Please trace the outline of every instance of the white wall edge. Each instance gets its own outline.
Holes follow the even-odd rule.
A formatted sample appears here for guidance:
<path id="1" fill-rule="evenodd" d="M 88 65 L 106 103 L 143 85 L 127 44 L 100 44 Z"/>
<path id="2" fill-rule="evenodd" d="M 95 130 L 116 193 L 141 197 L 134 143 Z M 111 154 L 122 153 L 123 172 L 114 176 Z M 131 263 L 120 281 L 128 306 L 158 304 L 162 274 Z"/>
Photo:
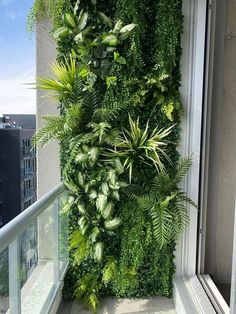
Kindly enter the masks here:
<path id="1" fill-rule="evenodd" d="M 189 197 L 193 199 L 197 205 L 199 201 L 200 160 L 201 156 L 201 133 L 202 123 L 203 101 L 204 77 L 205 53 L 205 41 L 207 0 L 183 0 L 184 29 L 184 33 L 182 37 L 182 45 L 183 53 L 181 61 L 182 84 L 180 91 L 185 112 L 182 124 L 182 133 L 181 144 L 179 148 L 181 156 L 193 156 L 193 163 L 188 175 L 184 181 L 183 188 Z M 185 275 L 192 276 L 196 274 L 196 257 L 197 247 L 198 225 L 198 211 L 193 207 L 189 205 L 189 213 L 190 223 L 188 227 L 177 245 L 176 256 L 176 274 L 179 276 Z"/>
<path id="2" fill-rule="evenodd" d="M 182 37 L 182 45 L 183 53 L 181 61 L 182 85 L 180 89 L 185 112 L 182 125 L 182 135 L 181 144 L 179 149 L 181 156 L 191 156 L 193 153 L 193 164 L 185 181 L 183 187 L 189 197 L 199 204 L 199 191 L 201 152 L 201 137 L 203 104 L 204 78 L 205 54 L 205 36 L 206 30 L 207 0 L 183 0 L 184 27 L 184 33 Z M 175 304 L 177 314 L 216 314 L 215 310 L 210 301 L 201 283 L 196 275 L 198 224 L 198 211 L 190 205 L 189 210 L 190 223 L 188 227 L 177 245 L 176 256 L 176 276 L 174 279 L 173 299 Z"/>

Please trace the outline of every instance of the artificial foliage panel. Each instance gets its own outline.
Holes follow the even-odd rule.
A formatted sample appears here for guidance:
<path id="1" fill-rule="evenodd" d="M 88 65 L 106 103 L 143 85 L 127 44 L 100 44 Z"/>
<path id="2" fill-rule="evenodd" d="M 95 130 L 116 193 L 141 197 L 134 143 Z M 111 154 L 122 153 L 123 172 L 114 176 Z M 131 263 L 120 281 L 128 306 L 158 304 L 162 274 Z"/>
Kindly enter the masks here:
<path id="1" fill-rule="evenodd" d="M 180 40 L 183 27 L 182 0 L 106 0 L 77 1 L 57 0 L 58 6 L 53 5 L 54 1 L 37 0 L 31 11 L 28 24 L 31 30 L 34 26 L 34 20 L 46 14 L 52 19 L 53 35 L 57 43 L 58 59 L 51 67 L 54 74 L 52 79 L 38 78 L 37 87 L 49 91 L 48 97 L 60 102 L 61 117 L 45 116 L 45 126 L 35 135 L 35 143 L 43 145 L 51 139 L 57 139 L 61 145 L 62 177 L 70 195 L 64 210 L 70 212 L 70 265 L 65 279 L 64 292 L 65 298 L 76 298 L 93 311 L 97 309 L 100 297 L 144 297 L 156 295 L 172 296 L 172 277 L 175 271 L 174 260 L 175 244 L 188 222 L 186 203 L 194 204 L 179 188 L 179 184 L 191 165 L 191 158 L 180 159 L 177 148 L 180 137 L 180 123 L 183 110 L 179 93 L 180 79 Z"/>

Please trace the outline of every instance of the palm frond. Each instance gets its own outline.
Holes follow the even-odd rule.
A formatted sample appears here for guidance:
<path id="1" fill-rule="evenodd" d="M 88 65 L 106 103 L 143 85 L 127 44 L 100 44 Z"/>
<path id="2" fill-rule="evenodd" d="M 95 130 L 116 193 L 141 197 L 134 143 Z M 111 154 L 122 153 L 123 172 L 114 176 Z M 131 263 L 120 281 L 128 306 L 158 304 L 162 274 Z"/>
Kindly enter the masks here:
<path id="1" fill-rule="evenodd" d="M 156 206 L 157 202 L 157 200 L 149 195 L 150 194 L 145 194 L 143 195 L 138 198 L 138 203 L 140 207 L 141 205 L 141 208 L 146 209 L 144 210 L 150 211 Z"/>
<path id="2" fill-rule="evenodd" d="M 76 68 L 76 63 L 74 57 L 69 60 L 71 61 L 64 64 L 57 61 L 53 62 L 50 67 L 53 74 L 55 78 L 44 78 L 38 77 L 36 83 L 36 88 L 44 90 L 51 92 L 45 97 L 52 99 L 60 100 L 61 98 L 66 99 L 74 99 L 75 88 Z"/>
<path id="3" fill-rule="evenodd" d="M 42 147 L 47 144 L 50 140 L 55 139 L 60 140 L 63 132 L 64 130 L 64 126 L 65 120 L 63 117 L 59 116 L 55 116 L 51 115 L 53 116 L 44 116 L 43 119 L 45 123 L 43 127 L 37 131 L 33 137 L 33 143 L 34 145 L 38 145 Z"/>
<path id="4" fill-rule="evenodd" d="M 186 208 L 182 203 L 177 201 L 175 205 L 175 207 L 173 211 L 173 239 L 178 240 L 179 237 L 182 232 L 184 232 L 185 228 L 188 226 L 189 222 L 189 217 L 188 212 Z"/>
<path id="5" fill-rule="evenodd" d="M 117 146 L 119 144 L 120 140 L 121 133 L 119 129 L 112 129 L 106 136 L 104 140 L 106 144 L 107 144 L 112 147 Z"/>
<path id="6" fill-rule="evenodd" d="M 174 180 L 176 184 L 179 184 L 182 180 L 189 170 L 192 164 L 192 159 L 191 157 L 187 157 L 182 159 L 181 159 L 177 167 L 177 170 L 176 175 Z"/>
<path id="7" fill-rule="evenodd" d="M 160 203 L 162 204 L 158 204 L 151 209 L 151 213 L 153 228 L 153 232 L 155 239 L 157 243 L 160 247 L 161 248 L 165 245 L 171 240 L 172 234 L 172 225 L 173 217 L 171 213 L 168 209 L 166 205 L 167 204 Z"/>
<path id="8" fill-rule="evenodd" d="M 106 121 L 110 122 L 115 120 L 120 116 L 121 112 L 127 110 L 129 103 L 125 101 L 121 103 L 114 102 L 108 105 L 101 108 L 96 109 L 93 116 L 93 120 L 96 121 Z"/>
<path id="9" fill-rule="evenodd" d="M 93 135 L 99 139 L 99 143 L 103 142 L 108 132 L 111 128 L 111 125 L 109 123 L 105 122 L 95 123 L 96 122 L 92 122 L 88 125 L 91 129 L 92 127 L 92 132 L 95 134 Z"/>
<path id="10" fill-rule="evenodd" d="M 144 188 L 136 184 L 129 184 L 128 186 L 123 189 L 123 191 L 125 195 L 128 199 L 134 200 L 141 196 L 143 193 L 144 195 L 145 190 Z"/>
<path id="11" fill-rule="evenodd" d="M 178 199 L 183 203 L 187 203 L 196 208 L 197 209 L 198 207 L 196 203 L 190 198 L 186 196 L 184 192 L 179 192 L 178 195 Z"/>

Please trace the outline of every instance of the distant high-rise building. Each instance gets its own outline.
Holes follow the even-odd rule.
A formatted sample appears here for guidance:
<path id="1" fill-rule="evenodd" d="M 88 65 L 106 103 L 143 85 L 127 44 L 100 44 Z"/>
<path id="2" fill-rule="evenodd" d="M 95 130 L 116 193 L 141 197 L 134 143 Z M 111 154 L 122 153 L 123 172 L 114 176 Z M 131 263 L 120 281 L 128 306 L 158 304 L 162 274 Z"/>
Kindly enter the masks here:
<path id="1" fill-rule="evenodd" d="M 33 130 L 28 130 L 17 128 L 2 128 L 0 131 L 0 227 L 8 222 L 29 206 L 36 201 L 36 153 L 31 144 L 32 138 L 35 131 Z"/>
<path id="2" fill-rule="evenodd" d="M 0 122 L 0 228 L 6 224 L 31 205 L 36 201 L 37 197 L 36 193 L 37 189 L 36 184 L 36 152 L 34 148 L 32 150 L 32 137 L 35 131 L 32 129 L 24 129 L 15 124 L 12 124 L 4 118 Z M 19 236 L 21 263 L 21 286 L 25 283 L 30 274 L 37 264 L 38 259 L 37 250 L 37 234 L 36 221 L 24 232 Z"/>
<path id="3" fill-rule="evenodd" d="M 31 129 L 35 130 L 36 128 L 36 115 L 32 114 L 3 114 L 3 118 L 5 118 L 5 122 L 7 122 L 11 124 L 11 125 L 15 125 L 19 126 L 24 129 Z"/>

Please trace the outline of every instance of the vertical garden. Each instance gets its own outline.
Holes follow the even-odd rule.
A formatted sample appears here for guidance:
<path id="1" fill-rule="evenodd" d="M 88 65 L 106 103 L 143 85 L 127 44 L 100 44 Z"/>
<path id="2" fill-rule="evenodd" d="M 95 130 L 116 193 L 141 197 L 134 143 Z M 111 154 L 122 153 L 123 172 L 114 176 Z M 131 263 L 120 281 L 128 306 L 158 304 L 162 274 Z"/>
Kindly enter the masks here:
<path id="1" fill-rule="evenodd" d="M 176 242 L 188 223 L 187 203 L 194 205 L 179 188 L 180 183 L 191 165 L 191 158 L 181 159 L 177 150 L 180 137 L 180 124 L 183 111 L 179 91 L 181 78 L 180 71 L 180 58 L 181 54 L 180 41 L 183 28 L 182 0 L 83 0 L 79 1 L 59 0 L 36 0 L 29 15 L 28 26 L 32 31 L 36 19 L 50 18 L 52 23 L 52 33 L 57 44 L 58 58 L 51 66 L 52 78 L 37 78 L 37 87 L 46 90 L 48 101 L 56 101 L 60 107 L 61 116 L 44 116 L 44 126 L 36 133 L 35 142 L 42 146 L 52 139 L 57 139 L 61 146 L 61 155 L 62 177 L 69 195 L 64 211 L 68 211 L 70 216 L 70 265 L 65 279 L 64 292 L 65 298 L 75 298 L 95 312 L 101 297 L 127 297 L 131 298 L 161 295 L 170 297 L 172 293 L 172 278 L 175 271 L 174 260 L 174 253 Z"/>

